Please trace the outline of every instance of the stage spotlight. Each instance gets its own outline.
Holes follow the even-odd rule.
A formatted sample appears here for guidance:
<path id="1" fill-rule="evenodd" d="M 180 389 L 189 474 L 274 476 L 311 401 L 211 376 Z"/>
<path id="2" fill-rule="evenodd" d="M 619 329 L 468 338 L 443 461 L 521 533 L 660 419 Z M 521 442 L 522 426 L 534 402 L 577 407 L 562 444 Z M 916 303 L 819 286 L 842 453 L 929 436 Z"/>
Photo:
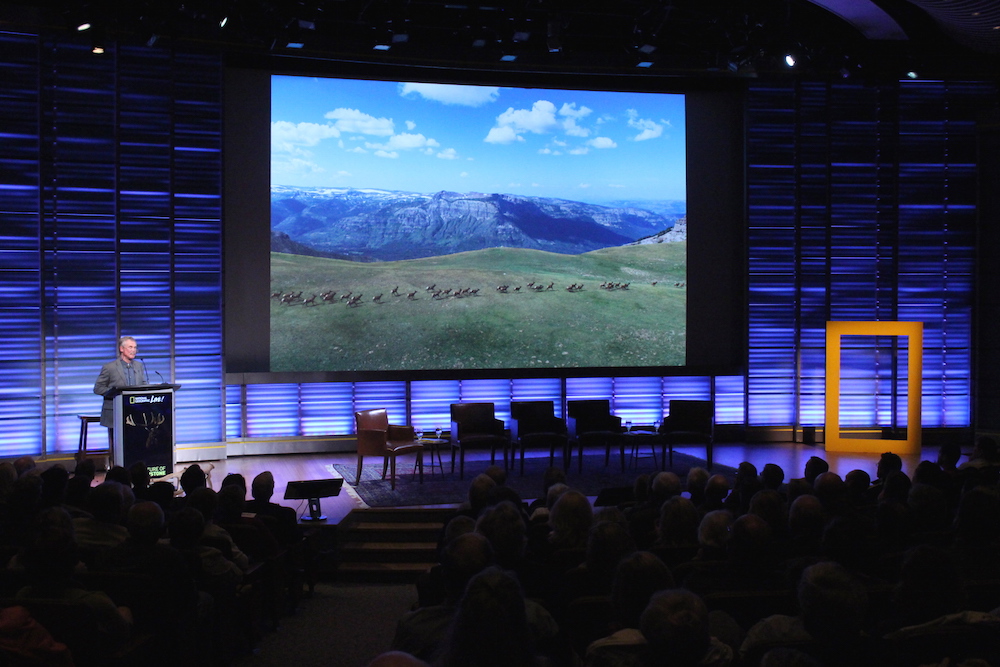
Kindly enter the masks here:
<path id="1" fill-rule="evenodd" d="M 219 27 L 221 28 L 225 28 L 228 22 L 229 18 L 228 16 L 224 16 L 220 21 L 219 23 Z"/>
<path id="2" fill-rule="evenodd" d="M 94 45 L 92 48 L 92 53 L 94 54 L 101 55 L 105 53 L 105 48 L 102 46 L 98 45 Z"/>
<path id="3" fill-rule="evenodd" d="M 652 67 L 654 63 L 651 61 L 641 61 L 636 64 L 636 67 L 643 68 L 648 68 Z"/>
<path id="4" fill-rule="evenodd" d="M 505 54 L 501 56 L 500 60 L 503 62 L 513 62 L 517 60 L 517 55 L 511 54 Z"/>
<path id="5" fill-rule="evenodd" d="M 796 66 L 797 61 L 795 55 L 791 53 L 787 53 L 784 57 L 784 61 L 787 67 L 792 68 Z"/>
<path id="6" fill-rule="evenodd" d="M 88 22 L 83 22 L 78 24 L 76 28 L 77 32 L 83 32 L 89 30 L 92 26 L 92 24 Z"/>
<path id="7" fill-rule="evenodd" d="M 915 70 L 911 69 L 911 70 L 906 71 L 905 76 L 906 78 L 911 80 L 915 80 L 919 78 L 919 73 Z"/>

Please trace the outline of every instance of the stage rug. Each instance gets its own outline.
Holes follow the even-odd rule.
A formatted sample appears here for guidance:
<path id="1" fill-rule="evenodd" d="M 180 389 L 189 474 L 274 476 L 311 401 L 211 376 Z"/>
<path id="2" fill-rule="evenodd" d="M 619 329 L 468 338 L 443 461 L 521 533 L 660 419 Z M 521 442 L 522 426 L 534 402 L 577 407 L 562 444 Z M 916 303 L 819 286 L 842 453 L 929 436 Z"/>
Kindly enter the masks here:
<path id="1" fill-rule="evenodd" d="M 394 507 L 428 505 L 454 505 L 466 501 L 469 485 L 473 477 L 485 470 L 486 461 L 466 462 L 465 480 L 459 480 L 457 469 L 454 474 L 425 466 L 424 481 L 421 485 L 412 465 L 412 458 L 397 461 L 397 481 L 395 490 L 391 489 L 390 481 L 381 479 L 382 461 L 374 458 L 363 465 L 360 483 L 355 487 L 356 464 L 333 464 L 326 466 L 330 471 L 345 479 L 344 492 L 354 491 L 368 507 Z M 582 475 L 577 471 L 576 458 L 567 476 L 567 484 L 589 496 L 603 496 L 609 500 L 608 504 L 616 504 L 623 493 L 627 494 L 639 474 L 654 474 L 659 471 L 650 457 L 640 458 L 622 474 L 619 461 L 612 458 L 611 465 L 605 467 L 603 455 L 585 455 Z M 525 473 L 521 475 L 518 467 L 508 473 L 508 486 L 514 489 L 525 501 L 541 496 L 543 474 L 549 463 L 548 456 L 525 459 Z M 683 479 L 692 466 L 706 466 L 703 459 L 675 452 L 672 470 Z M 732 480 L 736 472 L 732 468 L 715 464 L 711 472 L 724 474 Z M 446 460 L 445 469 L 450 467 Z"/>

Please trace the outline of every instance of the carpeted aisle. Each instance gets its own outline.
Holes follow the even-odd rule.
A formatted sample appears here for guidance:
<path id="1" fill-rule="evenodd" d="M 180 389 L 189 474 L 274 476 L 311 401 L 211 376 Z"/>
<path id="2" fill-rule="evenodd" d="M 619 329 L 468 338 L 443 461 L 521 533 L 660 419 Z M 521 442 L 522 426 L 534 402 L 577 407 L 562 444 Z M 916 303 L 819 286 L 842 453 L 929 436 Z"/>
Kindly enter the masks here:
<path id="1" fill-rule="evenodd" d="M 415 587 L 411 584 L 342 584 L 318 583 L 312 597 L 302 600 L 296 614 L 281 618 L 279 630 L 267 634 L 261 639 L 256 654 L 239 658 L 232 663 L 235 667 L 364 667 L 377 655 L 388 650 L 395 631 L 396 622 L 416 601 Z"/>

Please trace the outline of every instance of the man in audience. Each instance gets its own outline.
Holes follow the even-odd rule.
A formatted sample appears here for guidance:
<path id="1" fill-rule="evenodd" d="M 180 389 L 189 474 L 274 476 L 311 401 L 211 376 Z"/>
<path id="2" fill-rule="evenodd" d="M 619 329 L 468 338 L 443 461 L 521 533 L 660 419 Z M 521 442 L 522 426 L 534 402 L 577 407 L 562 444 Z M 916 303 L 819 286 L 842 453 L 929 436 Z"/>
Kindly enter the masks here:
<path id="1" fill-rule="evenodd" d="M 297 518 L 295 510 L 272 502 L 275 484 L 273 474 L 269 471 L 264 471 L 253 478 L 251 485 L 251 492 L 252 500 L 246 502 L 246 511 L 256 514 L 267 522 L 277 540 L 283 545 L 288 545 L 297 541 L 300 537 L 297 525 Z"/>
<path id="2" fill-rule="evenodd" d="M 709 628 L 709 613 L 703 600 L 692 592 L 682 589 L 668 589 L 655 594 L 641 616 L 640 627 L 647 646 L 645 667 L 728 667 L 733 661 L 733 650 L 724 643 L 711 636 Z"/>

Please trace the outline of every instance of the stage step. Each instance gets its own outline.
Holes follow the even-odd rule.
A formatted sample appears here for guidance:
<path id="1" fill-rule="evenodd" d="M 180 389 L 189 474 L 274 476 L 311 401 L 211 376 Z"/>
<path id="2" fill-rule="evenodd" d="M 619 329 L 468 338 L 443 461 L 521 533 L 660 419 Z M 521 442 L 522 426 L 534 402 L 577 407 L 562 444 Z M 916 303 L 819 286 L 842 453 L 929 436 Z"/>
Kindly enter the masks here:
<path id="1" fill-rule="evenodd" d="M 413 582 L 438 561 L 437 544 L 445 523 L 456 511 L 452 508 L 371 508 L 352 511 L 338 527 L 338 580 L 371 583 L 390 583 Z"/>

